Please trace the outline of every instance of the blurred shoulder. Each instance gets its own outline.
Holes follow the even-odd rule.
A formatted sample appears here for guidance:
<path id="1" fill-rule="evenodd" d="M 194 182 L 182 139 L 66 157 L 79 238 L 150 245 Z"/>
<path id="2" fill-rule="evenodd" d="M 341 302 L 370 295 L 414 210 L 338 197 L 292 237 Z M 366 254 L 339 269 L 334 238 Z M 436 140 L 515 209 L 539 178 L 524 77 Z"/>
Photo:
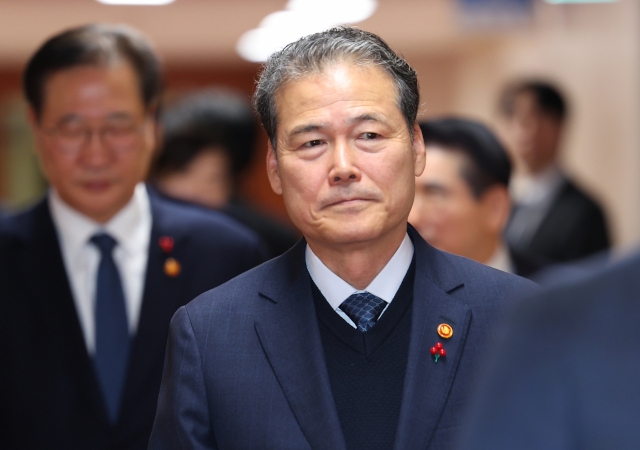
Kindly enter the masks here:
<path id="1" fill-rule="evenodd" d="M 47 203 L 46 196 L 33 204 L 19 211 L 4 214 L 0 220 L 0 242 L 4 243 L 26 241 L 45 228 L 53 226 Z"/>
<path id="2" fill-rule="evenodd" d="M 536 318 L 541 322 L 547 322 L 554 317 L 567 323 L 577 320 L 598 322 L 603 323 L 605 317 L 613 314 L 612 319 L 617 323 L 622 323 L 635 312 L 640 316 L 640 276 L 640 251 L 615 262 L 598 266 L 575 277 L 564 283 L 556 283 L 551 286 L 537 292 L 532 296 L 530 301 L 523 304 L 519 315 L 523 318 L 528 317 L 527 321 L 535 322 Z"/>
<path id="3" fill-rule="evenodd" d="M 149 197 L 154 221 L 162 228 L 174 230 L 180 233 L 188 234 L 192 239 L 202 242 L 219 242 L 231 245 L 239 243 L 250 244 L 256 246 L 263 245 L 258 235 L 241 223 L 222 213 L 194 205 L 169 200 L 161 196 L 152 189 L 149 189 Z"/>

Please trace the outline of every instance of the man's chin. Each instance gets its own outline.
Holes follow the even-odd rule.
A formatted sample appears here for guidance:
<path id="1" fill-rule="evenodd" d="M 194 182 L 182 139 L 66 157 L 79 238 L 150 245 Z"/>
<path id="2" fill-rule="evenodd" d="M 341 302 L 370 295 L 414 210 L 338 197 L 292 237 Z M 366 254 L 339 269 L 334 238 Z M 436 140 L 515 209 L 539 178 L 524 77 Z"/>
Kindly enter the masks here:
<path id="1" fill-rule="evenodd" d="M 95 191 L 83 190 L 81 195 L 76 196 L 70 204 L 74 209 L 97 222 L 106 222 L 122 208 L 127 204 L 131 197 L 126 198 L 122 195 L 118 195 L 113 188 L 106 190 L 101 190 Z"/>

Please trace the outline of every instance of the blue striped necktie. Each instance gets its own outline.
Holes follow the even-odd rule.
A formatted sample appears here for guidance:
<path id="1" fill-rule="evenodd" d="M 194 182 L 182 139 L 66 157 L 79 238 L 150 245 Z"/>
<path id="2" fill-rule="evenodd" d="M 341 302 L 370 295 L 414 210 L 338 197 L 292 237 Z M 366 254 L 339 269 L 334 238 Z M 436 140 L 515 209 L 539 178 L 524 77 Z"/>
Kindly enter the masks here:
<path id="1" fill-rule="evenodd" d="M 387 303 L 382 299 L 368 292 L 363 292 L 359 293 L 355 293 L 350 296 L 340 305 L 340 309 L 345 312 L 350 319 L 356 324 L 358 331 L 365 332 L 374 326 L 379 316 L 384 309 Z"/>
<path id="2" fill-rule="evenodd" d="M 96 343 L 94 363 L 99 383 L 111 423 L 117 422 L 122 391 L 127 370 L 130 342 L 124 294 L 120 276 L 118 269 L 113 258 L 112 252 L 117 243 L 114 238 L 107 234 L 101 233 L 93 236 L 90 241 L 101 251 L 101 258 L 97 273 L 95 315 L 95 333 Z"/>

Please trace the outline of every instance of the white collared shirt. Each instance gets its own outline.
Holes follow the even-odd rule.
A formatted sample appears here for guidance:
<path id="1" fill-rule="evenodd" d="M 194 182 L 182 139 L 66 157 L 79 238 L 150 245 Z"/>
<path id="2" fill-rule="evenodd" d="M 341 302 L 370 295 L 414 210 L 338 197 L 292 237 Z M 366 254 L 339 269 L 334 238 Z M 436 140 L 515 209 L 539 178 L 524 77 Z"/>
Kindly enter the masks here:
<path id="1" fill-rule="evenodd" d="M 358 327 L 339 307 L 350 295 L 366 291 L 384 300 L 387 304 L 381 314 L 382 315 L 395 296 L 411 264 L 414 251 L 414 247 L 410 237 L 406 235 L 395 253 L 382 270 L 364 290 L 359 290 L 353 287 L 330 270 L 314 253 L 307 244 L 305 254 L 306 266 L 313 281 L 329 304 L 342 318 L 354 328 Z"/>
<path id="2" fill-rule="evenodd" d="M 496 269 L 509 273 L 515 273 L 515 268 L 507 247 L 504 243 L 501 242 L 489 260 L 485 264 Z"/>
<path id="3" fill-rule="evenodd" d="M 106 224 L 97 223 L 72 208 L 63 201 L 56 191 L 52 189 L 48 198 L 50 210 L 60 243 L 62 255 L 88 353 L 95 354 L 95 319 L 94 315 L 96 292 L 97 272 L 101 257 L 99 249 L 89 241 L 92 236 L 100 232 L 108 233 L 116 240 L 117 244 L 113 252 L 114 260 L 118 268 L 123 286 L 130 335 L 136 332 L 141 309 L 152 223 L 151 209 L 148 195 L 144 183 L 139 183 L 136 187 L 132 199 Z"/>

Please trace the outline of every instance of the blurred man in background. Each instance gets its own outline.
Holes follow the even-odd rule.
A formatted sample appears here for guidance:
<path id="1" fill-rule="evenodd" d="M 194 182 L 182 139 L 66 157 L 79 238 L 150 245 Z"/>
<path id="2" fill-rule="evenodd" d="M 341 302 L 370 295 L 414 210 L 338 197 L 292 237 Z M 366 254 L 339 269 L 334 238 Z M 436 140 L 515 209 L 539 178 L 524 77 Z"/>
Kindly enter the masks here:
<path id="1" fill-rule="evenodd" d="M 104 25 L 91 25 L 65 31 L 44 43 L 27 64 L 23 80 L 38 157 L 51 188 L 45 198 L 29 210 L 3 220 L 0 236 L 0 362 L 0 449 L 146 449 L 155 412 L 169 323 L 174 311 L 197 294 L 222 283 L 261 262 L 258 237 L 223 215 L 171 203 L 149 193 L 143 184 L 155 146 L 157 108 L 161 92 L 161 68 L 147 40 L 130 28 Z"/>
<path id="2" fill-rule="evenodd" d="M 510 215 L 511 205 L 508 188 L 511 171 L 511 163 L 505 150 L 494 134 L 483 125 L 474 121 L 456 118 L 425 121 L 420 124 L 426 147 L 426 163 L 424 172 L 416 180 L 415 200 L 408 220 L 431 245 L 442 250 L 470 258 L 498 269 L 523 276 L 531 276 L 541 266 L 510 250 L 503 241 L 502 234 Z"/>
<path id="3" fill-rule="evenodd" d="M 278 256 L 291 247 L 298 238 L 292 230 L 244 203 L 238 198 L 238 186 L 240 177 L 252 160 L 255 150 L 258 125 L 250 104 L 240 94 L 224 90 L 210 89 L 190 94 L 162 114 L 163 137 L 159 153 L 152 167 L 151 179 L 159 191 L 170 197 L 223 211 L 255 231 L 268 246 L 271 256 Z"/>
<path id="4" fill-rule="evenodd" d="M 604 215 L 599 205 L 562 173 L 558 165 L 560 145 L 567 114 L 566 103 L 559 91 L 551 85 L 540 81 L 527 81 L 514 84 L 505 90 L 500 101 L 500 112 L 504 119 L 507 144 L 515 163 L 517 171 L 510 190 L 515 203 L 514 211 L 505 233 L 507 243 L 515 250 L 553 262 L 564 262 L 574 260 L 607 249 L 609 245 L 609 237 Z"/>

